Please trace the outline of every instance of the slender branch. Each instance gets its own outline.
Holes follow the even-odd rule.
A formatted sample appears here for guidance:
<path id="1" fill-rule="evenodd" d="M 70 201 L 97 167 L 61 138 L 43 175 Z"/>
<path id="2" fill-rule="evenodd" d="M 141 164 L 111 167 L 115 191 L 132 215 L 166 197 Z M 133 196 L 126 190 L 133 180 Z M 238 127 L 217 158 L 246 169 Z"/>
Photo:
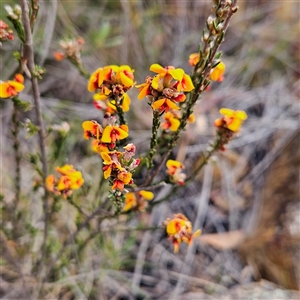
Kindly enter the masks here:
<path id="1" fill-rule="evenodd" d="M 187 121 L 192 112 L 194 106 L 199 97 L 205 89 L 208 84 L 209 84 L 208 77 L 211 69 L 211 65 L 224 38 L 217 38 L 214 45 L 212 49 L 209 49 L 209 44 L 207 40 L 204 46 L 204 50 L 207 49 L 208 53 L 208 57 L 201 59 L 199 63 L 195 66 L 193 74 L 197 77 L 197 72 L 200 64 L 203 69 L 202 74 L 198 74 L 199 81 L 196 85 L 194 91 L 190 93 L 189 100 L 186 109 L 182 115 L 180 125 L 178 129 L 174 134 L 168 145 L 167 150 L 163 156 L 160 163 L 156 169 L 153 173 L 152 176 L 148 176 L 144 185 L 150 184 L 158 173 L 170 154 L 180 136 L 180 134 L 185 128 L 187 124 Z M 236 11 L 236 6 L 237 0 L 234 0 L 230 7 L 231 7 L 225 20 L 222 31 L 224 35 L 229 25 L 231 18 Z"/>
<path id="2" fill-rule="evenodd" d="M 203 155 L 200 160 L 200 163 L 196 165 L 190 176 L 185 180 L 185 186 L 191 183 L 195 177 L 200 171 L 208 162 L 211 157 L 215 152 L 219 150 L 222 145 L 222 136 L 219 135 L 215 141 L 215 142 L 209 151 L 208 151 L 204 154 Z M 164 197 L 163 198 L 156 201 L 151 205 L 151 208 L 167 200 L 179 189 L 179 185 L 174 185 L 169 194 L 168 194 Z"/>
<path id="3" fill-rule="evenodd" d="M 43 120 L 42 116 L 40 94 L 38 83 L 38 79 L 32 74 L 35 68 L 34 57 L 33 41 L 31 29 L 31 24 L 29 18 L 29 10 L 28 5 L 26 0 L 20 0 L 20 4 L 22 9 L 22 20 L 24 28 L 25 35 L 25 39 L 23 55 L 23 60 L 27 61 L 27 65 L 31 75 L 31 79 L 33 95 L 37 121 L 37 124 L 39 128 L 38 134 L 39 138 L 39 143 L 41 154 L 41 158 L 43 174 L 42 175 L 44 191 L 44 200 L 43 202 L 45 218 L 44 231 L 44 236 L 42 248 L 42 257 L 45 257 L 46 253 L 46 243 L 48 231 L 48 205 L 48 193 L 46 187 L 46 177 L 48 172 L 47 167 L 46 149 L 45 140 L 45 133 Z"/>
<path id="4" fill-rule="evenodd" d="M 13 146 L 15 153 L 15 160 L 16 164 L 15 175 L 15 199 L 13 207 L 13 209 L 16 209 L 18 205 L 20 198 L 20 192 L 21 186 L 20 188 L 21 180 L 20 165 L 21 161 L 20 148 L 20 143 L 18 138 L 19 132 L 19 124 L 18 117 L 19 113 L 18 108 L 16 103 L 13 98 L 14 107 L 13 110 L 12 118 L 13 128 L 12 132 L 13 138 Z"/>

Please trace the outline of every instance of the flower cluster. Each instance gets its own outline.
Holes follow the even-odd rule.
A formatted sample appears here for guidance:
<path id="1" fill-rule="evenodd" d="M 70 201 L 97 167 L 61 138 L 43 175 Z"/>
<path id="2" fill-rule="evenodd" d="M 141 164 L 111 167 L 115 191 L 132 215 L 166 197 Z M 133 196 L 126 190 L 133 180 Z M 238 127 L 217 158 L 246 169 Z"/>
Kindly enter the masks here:
<path id="1" fill-rule="evenodd" d="M 128 192 L 126 195 L 125 201 L 125 205 L 123 209 L 125 212 L 132 209 L 137 210 L 142 212 L 145 211 L 146 207 L 147 207 L 148 203 L 147 201 L 151 201 L 153 199 L 154 195 L 152 192 L 144 190 L 141 190 L 137 192 Z"/>
<path id="2" fill-rule="evenodd" d="M 132 173 L 135 168 L 139 165 L 140 161 L 139 159 L 134 159 L 135 152 L 136 148 L 134 144 L 129 144 L 124 147 L 125 151 L 123 152 L 114 151 L 106 152 L 101 152 L 100 154 L 103 160 L 103 164 L 104 178 L 106 179 L 110 179 L 112 186 L 112 190 L 116 190 L 123 191 L 125 186 L 125 185 L 129 185 L 133 184 Z"/>
<path id="3" fill-rule="evenodd" d="M 15 20 L 19 20 L 21 19 L 21 15 L 22 11 L 20 5 L 16 4 L 13 8 L 9 5 L 4 5 L 4 7 L 8 15 L 8 17 L 11 21 Z"/>
<path id="4" fill-rule="evenodd" d="M 224 78 L 225 68 L 226 70 L 226 66 L 221 60 L 215 67 L 211 69 L 210 74 L 210 80 L 222 82 Z M 200 60 L 200 54 L 198 53 L 191 53 L 189 57 L 189 64 L 194 67 L 195 66 L 197 65 Z"/>
<path id="5" fill-rule="evenodd" d="M 221 108 L 219 112 L 223 115 L 223 117 L 216 120 L 215 121 L 215 126 L 219 128 L 220 129 L 228 129 L 233 132 L 237 132 L 239 131 L 242 124 L 247 118 L 247 116 L 246 112 L 242 111 L 236 111 L 226 108 Z"/>
<path id="6" fill-rule="evenodd" d="M 59 44 L 60 44 L 61 50 L 55 51 L 54 54 L 55 59 L 59 61 L 63 60 L 65 58 L 69 58 L 71 61 L 76 63 L 76 65 L 82 65 L 82 61 L 81 56 L 82 48 L 85 42 L 83 38 L 82 37 L 78 37 L 75 39 L 67 39 L 61 40 Z"/>
<path id="7" fill-rule="evenodd" d="M 174 252 L 177 253 L 179 249 L 179 244 L 183 242 L 187 242 L 189 246 L 191 243 L 193 238 L 197 237 L 201 234 L 201 230 L 200 229 L 193 233 L 192 232 L 192 226 L 191 222 L 182 214 L 180 213 L 178 214 L 174 214 L 173 219 L 167 218 L 163 223 L 166 227 L 166 231 L 168 235 L 169 240 L 171 240 L 174 246 Z"/>
<path id="8" fill-rule="evenodd" d="M 72 194 L 73 190 L 77 190 L 78 189 L 83 185 L 84 181 L 81 172 L 74 169 L 72 165 L 65 165 L 61 167 L 56 167 L 56 171 L 62 175 L 58 178 L 51 174 L 46 178 L 46 186 L 48 190 L 56 195 L 61 195 L 65 198 L 66 198 Z"/>
<path id="9" fill-rule="evenodd" d="M 98 122 L 93 120 L 91 121 L 86 121 L 82 123 L 82 125 L 84 132 L 84 138 L 86 139 L 93 138 L 94 140 L 92 144 L 92 148 L 96 153 L 106 152 L 110 151 L 115 150 L 117 141 L 124 139 L 128 137 L 128 126 L 124 124 L 120 125 L 116 124 L 116 116 L 109 114 L 111 113 L 106 113 L 104 117 L 104 121 L 101 126 Z"/>
<path id="10" fill-rule="evenodd" d="M 14 40 L 14 37 L 12 29 L 10 29 L 8 25 L 4 22 L 1 19 L 0 22 L 0 46 L 2 41 L 3 42 L 9 40 Z"/>
<path id="11" fill-rule="evenodd" d="M 169 174 L 170 181 L 176 184 L 180 185 L 184 185 L 184 184 L 186 178 L 186 174 L 182 173 L 183 168 L 184 170 L 184 165 L 180 162 L 175 160 L 171 160 L 171 159 L 166 162 L 167 172 L 168 176 Z"/>
<path id="12" fill-rule="evenodd" d="M 179 111 L 167 111 L 169 112 L 165 113 L 164 118 L 165 121 L 161 124 L 161 127 L 165 130 L 169 130 L 174 132 L 177 131 L 180 125 L 180 123 L 181 115 Z M 195 119 L 195 115 L 193 114 L 191 114 L 188 119 L 187 122 L 190 123 L 194 123 Z"/>
<path id="13" fill-rule="evenodd" d="M 175 69 L 175 67 L 171 66 L 163 67 L 158 64 L 152 64 L 149 70 L 158 74 L 153 77 L 147 76 L 145 83 L 138 85 L 139 91 L 138 99 L 142 99 L 147 96 L 150 102 L 153 109 L 162 112 L 167 112 L 170 110 L 179 110 L 177 103 L 185 102 L 186 98 L 184 92 L 189 92 L 193 90 L 194 86 L 191 79 L 189 75 L 185 74 L 184 70 L 180 68 Z"/>
<path id="14" fill-rule="evenodd" d="M 18 73 L 14 76 L 14 80 L 4 81 L 6 82 L 0 81 L 0 98 L 8 98 L 18 96 L 16 95 L 24 89 L 24 79 L 23 75 Z"/>
<path id="15" fill-rule="evenodd" d="M 115 113 L 117 109 L 117 106 L 122 108 L 124 112 L 128 111 L 131 101 L 127 93 L 127 91 L 135 85 L 133 71 L 128 65 L 115 66 L 117 65 L 110 65 L 102 68 L 98 68 L 91 76 L 88 83 L 88 88 L 89 92 L 95 92 L 93 97 L 94 101 L 94 106 L 98 109 L 100 109 L 111 113 Z"/>

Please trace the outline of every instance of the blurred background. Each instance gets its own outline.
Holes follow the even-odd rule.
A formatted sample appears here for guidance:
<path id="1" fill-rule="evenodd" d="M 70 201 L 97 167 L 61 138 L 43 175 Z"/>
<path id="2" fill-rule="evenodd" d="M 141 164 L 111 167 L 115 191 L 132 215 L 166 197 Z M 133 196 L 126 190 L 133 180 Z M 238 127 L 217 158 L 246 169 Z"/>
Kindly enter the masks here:
<path id="1" fill-rule="evenodd" d="M 171 155 L 184 163 L 186 174 L 215 136 L 214 120 L 219 117 L 218 110 L 222 107 L 247 111 L 248 118 L 237 138 L 232 141 L 225 151 L 214 156 L 213 162 L 206 166 L 192 184 L 179 190 L 170 200 L 154 205 L 170 191 L 169 185 L 156 190 L 151 209 L 145 213 L 131 214 L 90 225 L 98 233 L 85 249 L 63 264 L 56 278 L 52 278 L 46 299 L 266 299 L 299 299 L 300 251 L 300 218 L 299 185 L 300 148 L 299 123 L 300 70 L 299 1 L 238 1 L 239 11 L 232 19 L 221 48 L 226 69 L 223 83 L 213 83 L 210 90 L 205 92 L 195 108 L 196 121 L 185 131 Z M 57 50 L 61 39 L 82 37 L 85 41 L 81 58 L 86 68 L 91 74 L 96 68 L 111 64 L 129 64 L 134 70 L 137 83 L 142 83 L 147 75 L 151 64 L 172 65 L 183 68 L 188 74 L 192 70 L 188 63 L 189 54 L 197 51 L 206 19 L 211 13 L 211 1 L 205 1 L 88 0 L 84 1 L 42 1 L 34 32 L 36 62 L 46 68 L 46 73 L 40 83 L 43 113 L 47 127 L 67 121 L 71 128 L 64 138 L 53 131 L 47 138 L 50 172 L 58 165 L 69 163 L 82 171 L 86 182 L 83 191 L 76 193 L 76 202 L 88 213 L 100 203 L 106 192 L 98 188 L 102 173 L 101 158 L 90 150 L 90 145 L 83 139 L 81 123 L 86 120 L 102 120 L 102 113 L 93 107 L 92 96 L 87 90 L 87 81 L 68 60 L 56 61 L 53 54 Z M 31 263 L 41 242 L 42 216 L 41 194 L 32 187 L 39 179 L 28 157 L 38 152 L 37 139 L 23 129 L 20 133 L 22 157 L 21 167 L 22 183 L 22 200 L 18 208 L 23 213 L 17 237 L 11 237 L 15 259 L 28 274 L 35 274 Z M 14 155 L 12 151 L 11 121 L 12 105 L 7 101 L 0 101 L 1 129 L 1 177 L 2 209 L 14 198 Z M 136 144 L 138 153 L 142 155 L 147 149 L 151 135 L 152 113 L 145 100 L 137 101 L 137 88 L 128 92 L 132 100 L 131 108 L 127 115 L 131 141 Z M 191 247 L 181 246 L 179 254 L 174 255 L 172 246 L 162 229 L 155 229 L 167 218 L 178 212 L 184 213 L 192 222 L 195 230 L 201 228 L 203 233 Z M 63 202 L 62 207 L 52 215 L 53 229 L 51 233 L 54 249 L 58 243 L 77 229 L 76 209 Z M 11 265 L 3 263 L 0 292 L 4 299 L 26 298 L 32 287 L 29 281 L 23 284 Z M 18 64 L 11 54 L 20 47 L 17 37 L 13 42 L 5 43 L 0 47 L 1 79 L 8 80 L 18 69 Z M 2 229 L 7 235 L 13 225 L 4 209 Z M 20 95 L 21 99 L 32 101 L 30 85 L 27 81 L 26 88 Z M 35 119 L 33 111 L 19 115 L 22 122 Z M 2 6 L 0 18 L 9 24 Z"/>

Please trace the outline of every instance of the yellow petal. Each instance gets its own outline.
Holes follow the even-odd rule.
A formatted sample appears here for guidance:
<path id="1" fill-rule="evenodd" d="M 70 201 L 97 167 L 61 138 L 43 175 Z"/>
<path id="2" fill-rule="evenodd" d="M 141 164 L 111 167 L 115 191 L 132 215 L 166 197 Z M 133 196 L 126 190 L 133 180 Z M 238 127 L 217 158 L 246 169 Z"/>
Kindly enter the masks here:
<path id="1" fill-rule="evenodd" d="M 104 128 L 103 133 L 101 140 L 104 143 L 110 143 L 112 142 L 111 137 L 111 133 L 113 130 L 113 126 L 108 126 Z"/>
<path id="2" fill-rule="evenodd" d="M 234 116 L 235 112 L 236 111 L 226 108 L 222 108 L 219 110 L 220 114 L 221 114 L 225 116 L 230 116 L 228 117 Z"/>
<path id="3" fill-rule="evenodd" d="M 188 92 L 194 89 L 195 88 L 191 79 L 189 75 L 185 74 L 184 74 L 182 82 L 183 91 Z"/>
<path id="4" fill-rule="evenodd" d="M 242 121 L 240 119 L 234 118 L 231 122 L 231 123 L 227 125 L 227 128 L 234 132 L 240 131 L 239 130 L 242 124 Z"/>
<path id="5" fill-rule="evenodd" d="M 0 98 L 7 98 L 11 96 L 9 92 L 8 93 L 9 88 L 9 84 L 7 82 L 4 82 L 0 83 Z"/>
<path id="6" fill-rule="evenodd" d="M 236 115 L 235 116 L 241 120 L 246 120 L 248 117 L 245 111 L 236 111 Z"/>
<path id="7" fill-rule="evenodd" d="M 24 85 L 22 83 L 15 81 L 8 81 L 8 84 L 12 87 L 13 87 L 16 92 L 19 92 L 23 90 L 24 89 Z"/>
<path id="8" fill-rule="evenodd" d="M 111 156 L 106 152 L 101 152 L 100 154 L 103 160 L 103 163 L 106 164 L 111 164 L 112 162 Z"/>
<path id="9" fill-rule="evenodd" d="M 133 84 L 133 80 L 127 76 L 124 72 L 120 72 L 120 79 L 122 83 L 125 87 L 131 87 Z"/>
<path id="10" fill-rule="evenodd" d="M 93 99 L 97 101 L 100 100 L 107 100 L 108 98 L 108 96 L 104 94 L 97 93 L 93 95 Z"/>
<path id="11" fill-rule="evenodd" d="M 149 191 L 141 190 L 140 192 L 139 190 L 139 195 L 141 195 L 144 199 L 149 200 L 149 201 L 153 199 L 154 195 L 153 193 Z"/>
<path id="12" fill-rule="evenodd" d="M 150 67 L 150 71 L 161 74 L 165 74 L 167 73 L 166 69 L 161 66 L 162 65 L 156 64 L 152 64 Z"/>
<path id="13" fill-rule="evenodd" d="M 122 106 L 122 110 L 125 112 L 129 111 L 130 106 L 131 102 L 131 100 L 127 93 L 124 93 L 123 98 Z"/>
<path id="14" fill-rule="evenodd" d="M 183 168 L 183 164 L 180 162 L 175 160 L 171 160 L 171 159 L 167 161 L 166 164 L 167 168 L 174 168 L 172 167 L 179 168 Z"/>
<path id="15" fill-rule="evenodd" d="M 148 86 L 147 84 L 142 88 L 140 89 L 140 93 L 138 95 L 138 100 L 142 100 L 144 97 L 148 95 L 149 84 Z"/>
<path id="16" fill-rule="evenodd" d="M 171 124 L 170 129 L 172 131 L 177 131 L 177 129 L 178 129 L 180 125 L 180 121 L 179 120 L 175 118 L 171 118 L 170 121 Z"/>
<path id="17" fill-rule="evenodd" d="M 164 104 L 166 100 L 164 99 L 160 99 L 156 101 L 152 104 L 152 108 L 154 109 L 158 109 Z"/>
<path id="18" fill-rule="evenodd" d="M 177 104 L 172 101 L 168 99 L 166 99 L 166 103 L 169 108 L 173 110 L 179 110 L 180 109 L 177 105 Z"/>
<path id="19" fill-rule="evenodd" d="M 181 81 L 183 78 L 184 74 L 184 70 L 180 68 L 178 68 L 174 70 L 168 70 L 168 73 L 171 74 L 174 79 L 177 80 Z"/>
<path id="20" fill-rule="evenodd" d="M 127 211 L 136 206 L 137 202 L 136 204 L 136 198 L 134 193 L 129 192 L 129 193 L 126 194 L 125 205 L 123 209 L 123 211 Z"/>
<path id="21" fill-rule="evenodd" d="M 124 139 L 128 137 L 128 130 L 127 132 L 125 128 L 125 130 L 121 128 L 122 126 L 123 128 L 123 125 L 119 126 L 121 127 L 117 129 L 118 131 L 120 141 L 122 139 Z"/>
<path id="22" fill-rule="evenodd" d="M 110 165 L 104 172 L 104 177 L 105 179 L 109 178 L 111 174 L 112 168 Z"/>

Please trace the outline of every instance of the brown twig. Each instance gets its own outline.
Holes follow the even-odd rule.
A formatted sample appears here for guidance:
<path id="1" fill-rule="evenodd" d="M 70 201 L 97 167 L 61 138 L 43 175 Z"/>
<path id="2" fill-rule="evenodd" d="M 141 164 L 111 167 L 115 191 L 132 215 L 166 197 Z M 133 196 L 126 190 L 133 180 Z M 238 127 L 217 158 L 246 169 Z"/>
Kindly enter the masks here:
<path id="1" fill-rule="evenodd" d="M 25 37 L 25 41 L 23 45 L 24 49 L 22 59 L 27 62 L 28 69 L 31 75 L 31 79 L 33 95 L 34 102 L 36 114 L 37 122 L 39 129 L 38 133 L 39 137 L 39 143 L 41 154 L 41 158 L 43 174 L 42 175 L 44 191 L 44 197 L 43 202 L 45 218 L 44 231 L 44 235 L 42 249 L 42 258 L 46 257 L 46 245 L 48 230 L 48 195 L 46 187 L 47 165 L 44 124 L 42 116 L 40 94 L 38 83 L 38 79 L 33 75 L 35 67 L 34 58 L 34 53 L 31 23 L 29 17 L 29 10 L 28 5 L 26 0 L 20 0 L 20 4 L 22 9 L 22 22 L 24 27 Z"/>

